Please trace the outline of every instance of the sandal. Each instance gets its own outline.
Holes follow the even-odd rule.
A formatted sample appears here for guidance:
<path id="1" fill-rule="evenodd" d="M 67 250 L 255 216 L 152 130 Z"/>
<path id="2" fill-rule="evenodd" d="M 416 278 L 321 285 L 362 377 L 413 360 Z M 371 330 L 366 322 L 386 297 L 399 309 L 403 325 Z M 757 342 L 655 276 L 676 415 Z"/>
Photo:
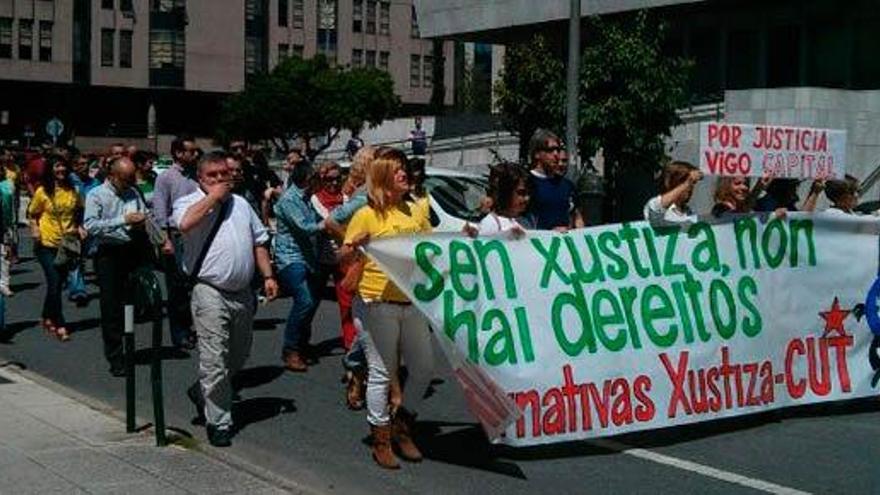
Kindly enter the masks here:
<path id="1" fill-rule="evenodd" d="M 59 341 L 64 342 L 68 342 L 70 339 L 70 335 L 66 327 L 62 326 L 55 329 L 55 334 Z"/>
<path id="2" fill-rule="evenodd" d="M 47 334 L 54 337 L 57 337 L 57 330 L 55 324 L 49 319 L 43 319 L 42 325 Z"/>
<path id="3" fill-rule="evenodd" d="M 365 381 L 362 373 L 354 372 L 351 375 L 346 387 L 346 405 L 351 410 L 362 410 L 365 406 L 364 395 Z"/>

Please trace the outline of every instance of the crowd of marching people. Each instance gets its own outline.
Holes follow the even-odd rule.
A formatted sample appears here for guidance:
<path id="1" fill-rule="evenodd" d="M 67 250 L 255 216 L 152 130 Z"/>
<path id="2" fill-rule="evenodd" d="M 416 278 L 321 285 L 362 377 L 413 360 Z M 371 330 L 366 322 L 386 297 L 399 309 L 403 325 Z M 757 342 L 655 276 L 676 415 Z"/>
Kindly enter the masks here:
<path id="1" fill-rule="evenodd" d="M 80 306 L 88 303 L 84 276 L 87 262 L 93 265 L 98 288 L 104 353 L 112 376 L 125 376 L 122 340 L 125 304 L 132 303 L 132 282 L 142 269 L 164 272 L 167 316 L 173 345 L 184 350 L 198 349 L 199 378 L 187 392 L 206 424 L 210 444 L 228 447 L 235 430 L 232 422 L 233 376 L 245 364 L 251 347 L 253 318 L 259 301 L 288 297 L 290 310 L 279 342 L 280 360 L 289 372 L 304 373 L 317 361 L 311 341 L 312 324 L 326 285 L 332 280 L 340 316 L 346 405 L 353 410 L 365 409 L 372 437 L 371 455 L 382 468 L 399 469 L 398 457 L 415 463 L 423 457 L 412 436 L 416 415 L 435 370 L 429 323 L 363 249 L 371 240 L 392 236 L 431 233 L 432 227 L 424 160 L 387 147 L 358 146 L 351 150 L 352 162 L 347 171 L 334 161 L 312 165 L 301 149 L 292 149 L 284 159 L 283 179 L 270 169 L 264 155 L 236 139 L 221 152 L 204 153 L 191 136 L 180 136 L 170 146 L 172 166 L 158 175 L 153 168 L 157 155 L 118 143 L 103 156 L 83 155 L 72 149 L 56 148 L 43 153 L 0 153 L 4 175 L 0 184 L 0 316 L 4 297 L 10 297 L 10 265 L 16 262 L 20 240 L 18 222 L 28 221 L 34 254 L 46 281 L 40 323 L 49 336 L 67 342 L 73 334 L 62 309 L 65 295 Z M 467 224 L 462 235 L 478 236 L 506 234 L 518 239 L 531 230 L 565 231 L 585 226 L 581 213 L 575 206 L 576 186 L 567 176 L 564 144 L 551 131 L 537 130 L 529 142 L 528 166 L 504 162 L 490 167 L 483 219 L 476 225 Z M 790 210 L 814 211 L 823 190 L 836 214 L 852 214 L 858 201 L 859 181 L 847 175 L 843 180 L 816 180 L 800 204 L 797 179 L 726 177 L 718 179 L 711 216 L 718 218 L 763 211 L 782 217 Z M 662 169 L 659 194 L 644 205 L 644 218 L 654 223 L 697 221 L 689 203 L 702 176 L 698 168 L 686 162 L 671 162 Z"/>

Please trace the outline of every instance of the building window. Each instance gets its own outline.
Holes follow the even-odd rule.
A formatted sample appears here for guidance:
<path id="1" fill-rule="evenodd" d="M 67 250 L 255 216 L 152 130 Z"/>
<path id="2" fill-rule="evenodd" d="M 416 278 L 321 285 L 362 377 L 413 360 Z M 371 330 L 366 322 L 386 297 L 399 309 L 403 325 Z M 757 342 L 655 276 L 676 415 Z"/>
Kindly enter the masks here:
<path id="1" fill-rule="evenodd" d="M 784 26 L 775 26 L 768 31 L 767 76 L 767 87 L 773 88 L 778 87 L 797 86 L 800 82 L 801 27 L 797 25 L 786 25 Z"/>
<path id="2" fill-rule="evenodd" d="M 263 52 L 261 48 L 262 40 L 256 37 L 247 37 L 245 41 L 245 73 L 248 75 L 253 75 L 263 71 L 264 67 Z"/>
<path id="3" fill-rule="evenodd" d="M 304 29 L 304 0 L 292 0 L 292 27 L 296 29 Z"/>
<path id="4" fill-rule="evenodd" d="M 278 0 L 278 26 L 288 26 L 288 0 Z"/>
<path id="5" fill-rule="evenodd" d="M 246 21 L 253 21 L 263 16 L 263 4 L 261 0 L 245 0 L 245 17 Z"/>
<path id="6" fill-rule="evenodd" d="M 130 30 L 120 30 L 119 49 L 119 66 L 123 68 L 132 68 L 133 37 L 133 32 Z"/>
<path id="7" fill-rule="evenodd" d="M 423 87 L 429 88 L 432 87 L 433 81 L 433 57 L 426 54 L 423 58 L 422 68 L 423 72 L 422 83 L 423 81 Z"/>
<path id="8" fill-rule="evenodd" d="M 302 45 L 294 44 L 293 47 L 292 51 L 292 55 L 301 59 L 304 57 L 304 46 Z"/>
<path id="9" fill-rule="evenodd" d="M 376 67 L 376 51 L 372 50 L 367 50 L 366 52 L 365 65 L 369 67 Z"/>
<path id="10" fill-rule="evenodd" d="M 318 17 L 317 50 L 326 57 L 331 64 L 335 63 L 337 50 L 337 4 L 336 0 L 319 0 L 318 9 Z"/>
<path id="11" fill-rule="evenodd" d="M 120 0 L 120 10 L 124 12 L 131 12 L 134 10 L 133 7 L 133 1 L 131 0 Z"/>
<path id="12" fill-rule="evenodd" d="M 13 18 L 0 18 L 0 58 L 12 58 L 12 30 Z"/>
<path id="13" fill-rule="evenodd" d="M 168 30 L 151 30 L 150 34 L 149 57 L 151 69 L 183 69 L 185 62 L 185 40 L 184 33 L 180 31 Z"/>
<path id="14" fill-rule="evenodd" d="M 410 64 L 410 87 L 419 87 L 421 80 L 421 60 L 419 55 L 411 55 Z"/>
<path id="15" fill-rule="evenodd" d="M 101 8 L 104 9 L 113 10 L 114 8 L 114 0 L 101 0 Z"/>
<path id="16" fill-rule="evenodd" d="M 33 40 L 33 20 L 27 19 L 19 19 L 19 59 L 28 60 L 32 60 L 33 58 L 32 50 Z"/>
<path id="17" fill-rule="evenodd" d="M 278 59 L 279 63 L 285 59 L 289 57 L 289 48 L 290 48 L 289 44 L 278 44 Z"/>
<path id="18" fill-rule="evenodd" d="M 158 12 L 172 12 L 176 9 L 184 9 L 185 7 L 186 0 L 151 0 L 151 11 Z"/>
<path id="19" fill-rule="evenodd" d="M 376 34 L 376 0 L 367 0 L 366 17 L 366 34 Z"/>
<path id="20" fill-rule="evenodd" d="M 114 29 L 101 29 L 101 65 L 105 67 L 112 67 L 114 63 Z"/>
<path id="21" fill-rule="evenodd" d="M 379 15 L 379 34 L 384 35 L 390 35 L 390 2 L 384 1 L 379 4 L 380 8 Z"/>
<path id="22" fill-rule="evenodd" d="M 383 70 L 387 71 L 389 67 L 389 61 L 390 53 L 386 51 L 381 51 L 379 55 L 379 68 Z"/>
<path id="23" fill-rule="evenodd" d="M 363 26 L 363 0 L 354 0 L 353 7 L 353 18 L 352 31 L 356 33 L 362 32 Z"/>
<path id="24" fill-rule="evenodd" d="M 737 29 L 728 32 L 726 45 L 727 55 L 726 75 L 727 79 L 725 89 L 746 89 L 759 87 L 759 63 L 761 59 L 760 48 L 760 34 L 758 30 L 752 29 Z"/>
<path id="25" fill-rule="evenodd" d="M 351 63 L 352 67 L 359 67 L 363 65 L 363 50 L 359 49 L 352 49 L 352 58 Z"/>
<path id="26" fill-rule="evenodd" d="M 420 35 L 418 23 L 416 11 L 414 6 L 412 6 L 411 11 L 411 38 L 420 38 Z"/>
<path id="27" fill-rule="evenodd" d="M 39 26 L 39 61 L 51 62 L 52 58 L 52 42 L 53 22 L 49 21 L 40 21 Z"/>

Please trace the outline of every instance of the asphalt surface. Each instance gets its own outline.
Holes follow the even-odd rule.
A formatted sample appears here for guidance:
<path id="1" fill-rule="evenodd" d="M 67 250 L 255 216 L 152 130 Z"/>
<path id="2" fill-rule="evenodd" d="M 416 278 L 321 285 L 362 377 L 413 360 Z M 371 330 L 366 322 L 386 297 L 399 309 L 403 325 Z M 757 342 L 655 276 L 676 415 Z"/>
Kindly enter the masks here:
<path id="1" fill-rule="evenodd" d="M 490 445 L 466 410 L 457 386 L 448 378 L 437 386 L 421 412 L 421 444 L 427 460 L 420 464 L 405 464 L 400 471 L 390 472 L 376 467 L 364 442 L 368 431 L 364 412 L 351 412 L 344 407 L 340 349 L 336 348 L 339 320 L 335 303 L 324 301 L 316 318 L 313 340 L 328 352 L 307 374 L 284 373 L 279 357 L 283 325 L 290 302 L 278 300 L 258 310 L 253 352 L 243 377 L 244 386 L 234 413 L 241 430 L 228 452 L 276 474 L 321 491 L 339 493 L 464 493 L 481 495 L 531 493 L 726 493 L 880 493 L 880 401 L 870 400 L 795 409 L 736 419 L 618 437 L 611 442 L 580 442 L 520 450 Z M 17 294 L 7 301 L 6 325 L 16 334 L 10 344 L 0 344 L 0 361 L 16 361 L 42 376 L 124 410 L 124 380 L 110 377 L 102 355 L 97 298 L 84 309 L 65 303 L 65 314 L 75 332 L 70 343 L 59 343 L 44 334 L 38 323 L 43 294 L 42 274 L 30 253 L 30 240 L 23 240 L 21 262 L 13 268 L 12 287 Z M 163 350 L 167 423 L 204 441 L 204 429 L 190 423 L 195 414 L 184 392 L 195 378 L 197 356 L 176 355 L 170 348 Z M 152 417 L 147 351 L 138 352 L 138 413 L 144 418 Z M 150 333 L 149 324 L 137 328 L 138 348 L 147 349 Z M 448 376 L 448 367 L 441 361 L 437 374 L 440 379 Z"/>

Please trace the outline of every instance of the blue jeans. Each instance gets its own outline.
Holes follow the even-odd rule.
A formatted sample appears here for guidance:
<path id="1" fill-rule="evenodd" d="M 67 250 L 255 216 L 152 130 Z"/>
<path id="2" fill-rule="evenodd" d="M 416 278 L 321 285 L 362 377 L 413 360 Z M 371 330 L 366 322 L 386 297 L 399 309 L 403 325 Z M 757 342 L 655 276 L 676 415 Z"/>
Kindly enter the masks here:
<path id="1" fill-rule="evenodd" d="M 312 331 L 311 324 L 321 299 L 320 275 L 311 272 L 304 263 L 294 262 L 281 270 L 278 275 L 279 283 L 284 293 L 292 297 L 292 303 L 285 329 L 283 348 L 285 352 L 302 351 L 308 346 Z"/>

